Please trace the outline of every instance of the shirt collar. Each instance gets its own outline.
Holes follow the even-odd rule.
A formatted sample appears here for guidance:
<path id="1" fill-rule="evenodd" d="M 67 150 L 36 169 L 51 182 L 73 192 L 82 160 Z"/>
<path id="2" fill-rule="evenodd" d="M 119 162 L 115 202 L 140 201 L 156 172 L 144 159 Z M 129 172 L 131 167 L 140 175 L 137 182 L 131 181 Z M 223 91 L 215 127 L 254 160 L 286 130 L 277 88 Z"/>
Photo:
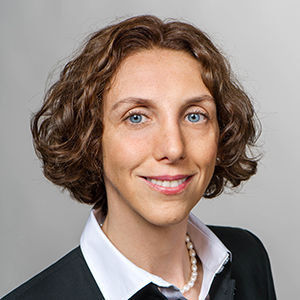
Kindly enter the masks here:
<path id="1" fill-rule="evenodd" d="M 172 284 L 155 275 L 148 272 L 138 267 L 124 256 L 110 241 L 103 232 L 94 215 L 94 210 L 92 210 L 80 239 L 80 245 L 83 255 L 90 270 L 105 299 L 117 300 L 130 298 L 132 296 L 142 288 L 151 282 L 163 288 L 172 286 Z M 188 224 L 188 232 L 194 245 L 194 248 L 202 262 L 204 274 L 201 291 L 199 299 L 204 299 L 208 292 L 214 276 L 228 260 L 229 252 L 221 242 L 208 227 L 192 214 L 190 214 Z"/>

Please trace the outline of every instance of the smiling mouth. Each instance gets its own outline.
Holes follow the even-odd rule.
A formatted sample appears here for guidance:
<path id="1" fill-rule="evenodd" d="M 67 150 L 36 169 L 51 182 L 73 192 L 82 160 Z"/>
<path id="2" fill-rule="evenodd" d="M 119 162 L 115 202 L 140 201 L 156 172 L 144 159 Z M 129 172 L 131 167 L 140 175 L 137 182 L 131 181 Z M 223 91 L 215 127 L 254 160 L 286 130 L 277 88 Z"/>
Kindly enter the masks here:
<path id="1" fill-rule="evenodd" d="M 178 180 L 158 180 L 150 178 L 147 178 L 145 179 L 152 183 L 159 186 L 164 187 L 177 187 L 187 180 L 188 177 Z"/>
<path id="2" fill-rule="evenodd" d="M 159 178 L 147 177 L 142 177 L 148 185 L 149 186 L 153 189 L 159 192 L 167 195 L 178 194 L 184 191 L 187 186 L 191 180 L 192 176 L 175 176 L 173 180 L 172 180 L 171 176 L 163 176 L 158 179 Z M 175 178 L 178 177 L 180 178 Z"/>

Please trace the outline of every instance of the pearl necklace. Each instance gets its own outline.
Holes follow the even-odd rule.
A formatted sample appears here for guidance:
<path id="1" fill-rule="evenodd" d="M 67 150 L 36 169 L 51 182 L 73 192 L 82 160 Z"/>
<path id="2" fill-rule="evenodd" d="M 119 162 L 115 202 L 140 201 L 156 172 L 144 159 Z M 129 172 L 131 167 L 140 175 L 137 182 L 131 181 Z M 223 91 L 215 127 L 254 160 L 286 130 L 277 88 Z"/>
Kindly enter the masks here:
<path id="1" fill-rule="evenodd" d="M 191 274 L 190 279 L 183 287 L 180 291 L 183 294 L 190 290 L 194 285 L 198 275 L 197 268 L 197 264 L 196 253 L 193 247 L 193 245 L 188 234 L 186 234 L 186 238 L 185 240 L 187 249 L 188 249 L 190 257 L 191 267 Z"/>

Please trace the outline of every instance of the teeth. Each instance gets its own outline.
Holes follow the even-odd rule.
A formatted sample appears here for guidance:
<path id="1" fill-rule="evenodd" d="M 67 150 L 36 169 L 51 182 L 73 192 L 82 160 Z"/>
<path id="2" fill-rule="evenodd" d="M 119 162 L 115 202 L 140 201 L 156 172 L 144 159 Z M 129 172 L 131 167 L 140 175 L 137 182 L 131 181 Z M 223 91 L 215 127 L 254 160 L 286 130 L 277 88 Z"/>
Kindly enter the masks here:
<path id="1" fill-rule="evenodd" d="M 176 187 L 183 183 L 185 180 L 186 182 L 187 177 L 179 180 L 170 180 L 172 181 L 168 180 L 159 180 L 148 178 L 147 179 L 147 180 L 156 185 L 158 185 L 164 187 Z"/>

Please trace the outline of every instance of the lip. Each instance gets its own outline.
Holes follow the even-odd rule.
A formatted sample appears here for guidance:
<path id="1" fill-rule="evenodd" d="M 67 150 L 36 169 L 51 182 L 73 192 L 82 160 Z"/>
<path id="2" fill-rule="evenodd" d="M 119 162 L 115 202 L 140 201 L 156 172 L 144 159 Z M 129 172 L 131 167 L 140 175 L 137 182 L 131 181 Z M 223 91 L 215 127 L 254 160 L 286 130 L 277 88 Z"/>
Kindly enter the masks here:
<path id="1" fill-rule="evenodd" d="M 179 174 L 179 175 L 170 176 L 172 175 L 153 176 L 147 176 L 142 178 L 147 178 L 159 180 L 170 180 L 168 181 L 174 180 L 178 180 L 188 177 L 192 176 L 190 175 L 184 175 Z"/>
<path id="2" fill-rule="evenodd" d="M 183 192 L 186 188 L 190 182 L 193 176 L 194 175 L 177 175 L 173 176 L 169 175 L 165 175 L 161 176 L 154 176 L 140 177 L 144 180 L 148 186 L 154 190 L 166 195 L 175 195 Z M 183 183 L 176 187 L 165 187 L 157 185 L 147 180 L 147 178 L 159 180 L 179 180 L 185 178 L 187 178 Z"/>

